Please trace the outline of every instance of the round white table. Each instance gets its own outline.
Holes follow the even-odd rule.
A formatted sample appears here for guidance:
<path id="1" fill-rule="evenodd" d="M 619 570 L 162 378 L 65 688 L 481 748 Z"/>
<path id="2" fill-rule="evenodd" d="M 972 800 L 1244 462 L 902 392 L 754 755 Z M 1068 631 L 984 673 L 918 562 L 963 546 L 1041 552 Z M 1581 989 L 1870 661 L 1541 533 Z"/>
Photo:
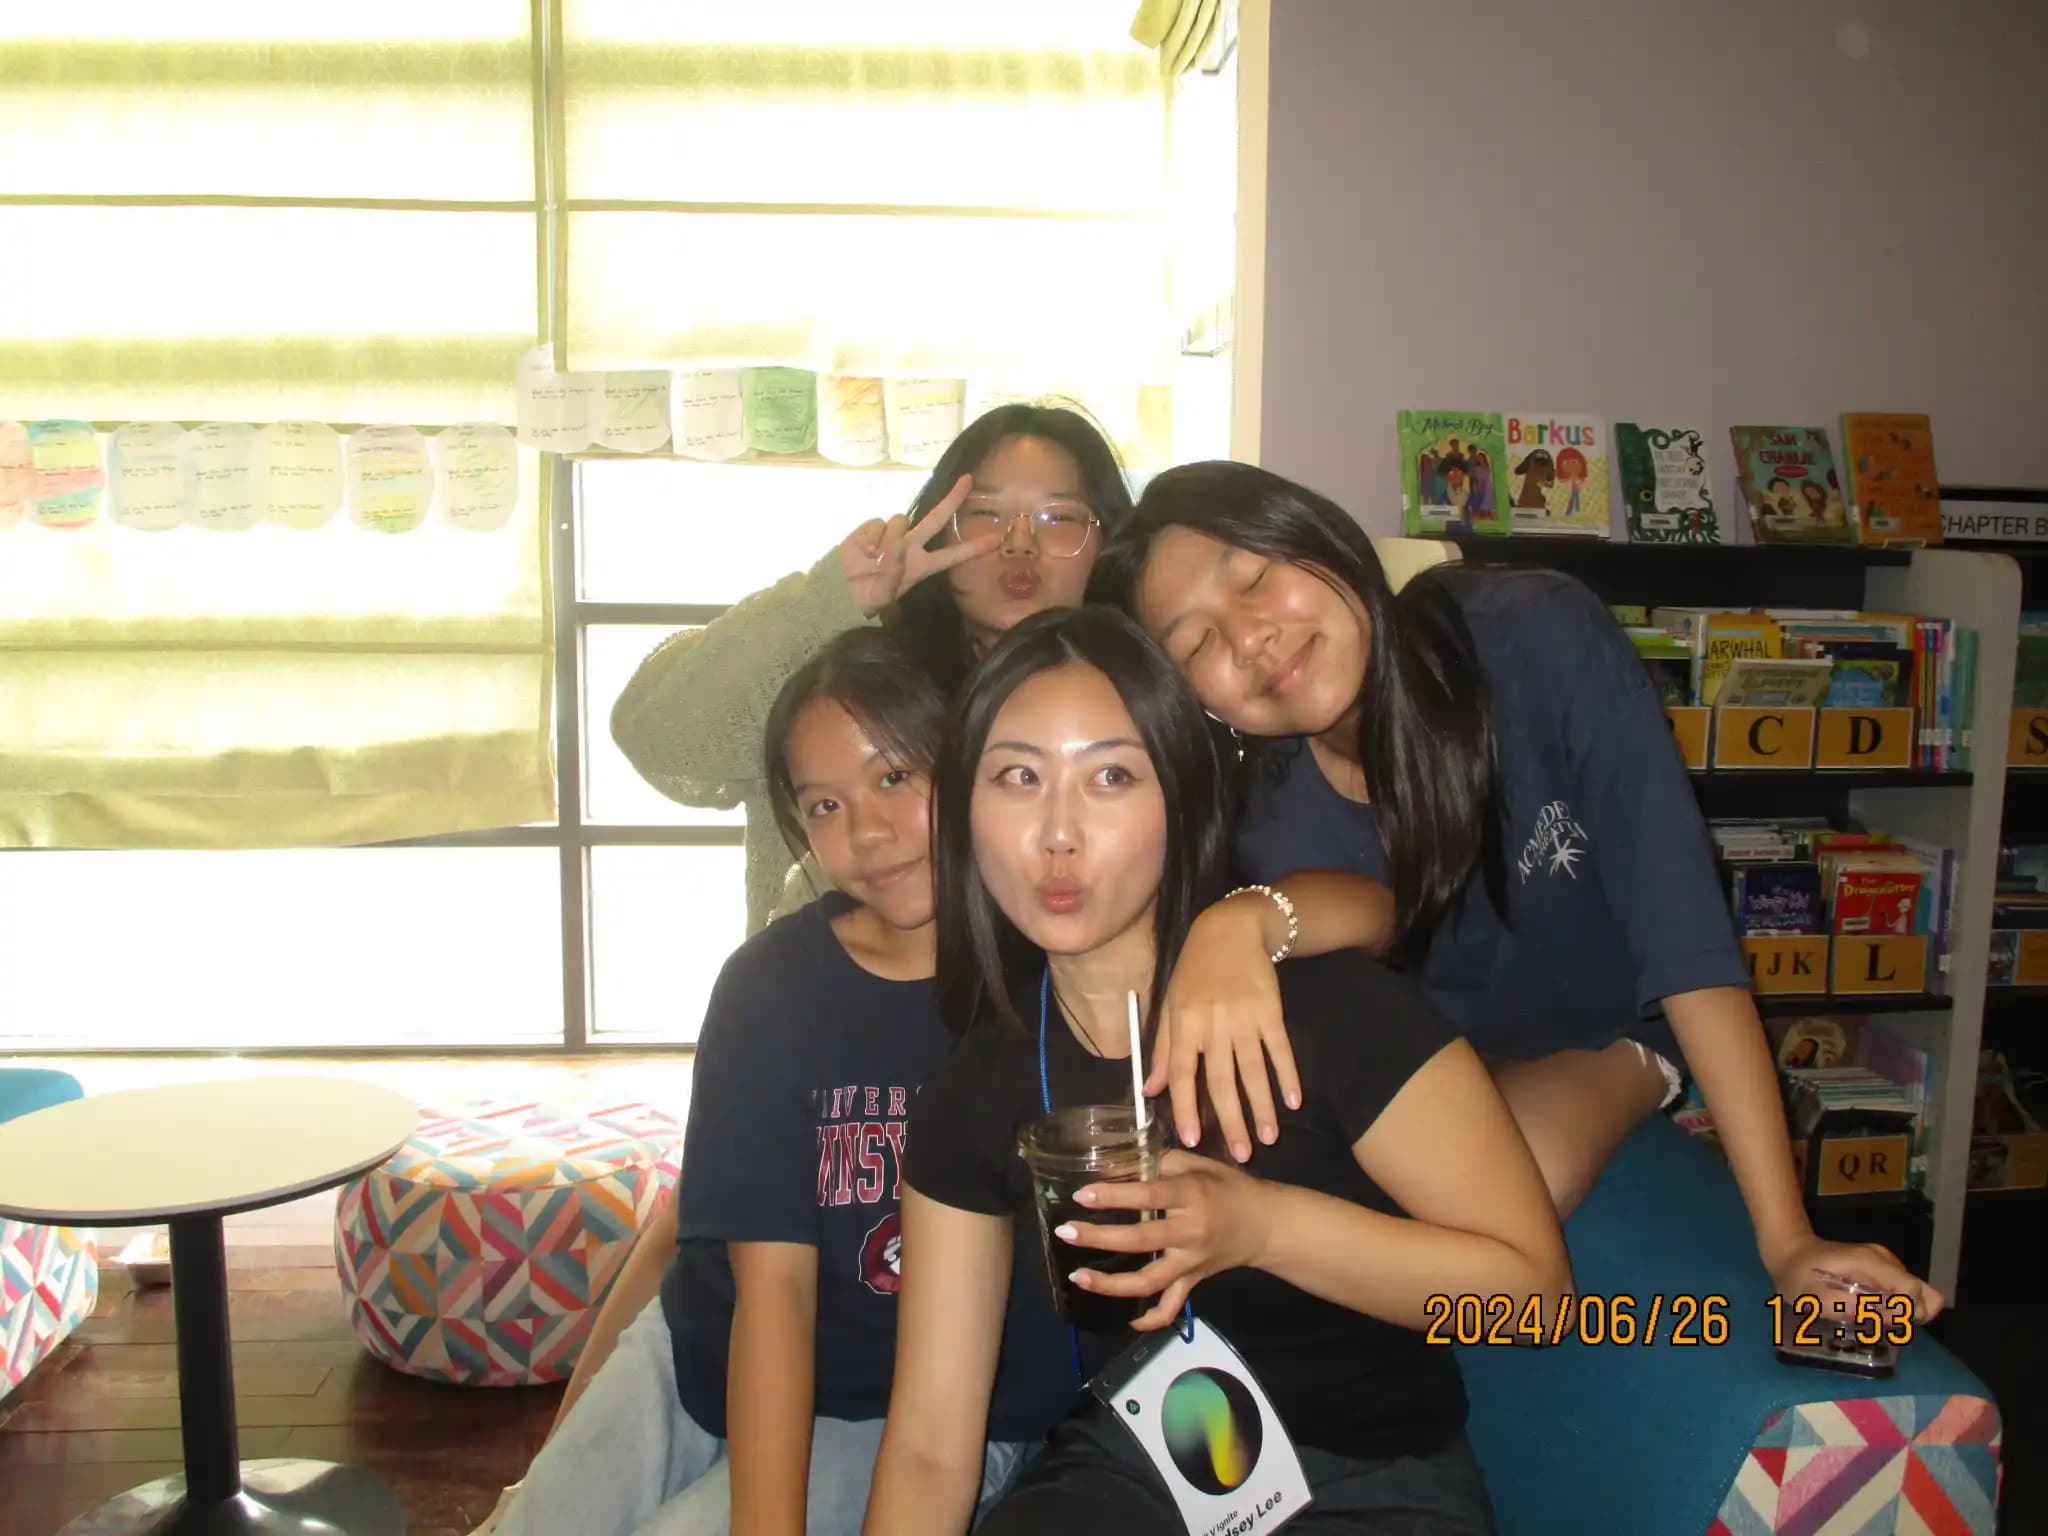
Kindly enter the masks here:
<path id="1" fill-rule="evenodd" d="M 58 1536 L 253 1536 L 270 1533 L 404 1536 L 406 1518 L 393 1492 L 366 1472 L 329 1463 L 286 1458 L 241 1463 L 238 1455 L 222 1218 L 328 1189 L 384 1161 L 412 1135 L 417 1113 L 410 1099 L 373 1085 L 339 1079 L 272 1077 L 112 1092 L 46 1108 L 0 1125 L 0 1216 L 41 1224 L 86 1227 L 169 1223 L 185 1472 L 130 1490 L 65 1526 Z"/>

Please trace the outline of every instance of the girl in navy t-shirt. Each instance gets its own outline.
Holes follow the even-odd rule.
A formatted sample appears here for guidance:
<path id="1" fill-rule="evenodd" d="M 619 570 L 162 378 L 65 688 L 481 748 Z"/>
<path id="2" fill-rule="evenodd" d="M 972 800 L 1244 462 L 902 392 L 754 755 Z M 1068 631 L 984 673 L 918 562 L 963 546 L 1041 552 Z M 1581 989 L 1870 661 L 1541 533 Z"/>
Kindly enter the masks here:
<path id="1" fill-rule="evenodd" d="M 778 821 L 794 851 L 813 853 L 838 890 L 747 941 L 722 968 L 700 1032 L 680 1188 L 622 1271 L 596 1325 L 551 1437 L 503 1512 L 497 1536 L 721 1536 L 729 1529 L 805 1530 L 817 1536 L 857 1532 L 888 1403 L 900 1268 L 899 1201 L 910 1104 L 951 1041 L 936 1009 L 928 777 L 944 714 L 940 693 L 892 635 L 861 629 L 837 638 L 785 684 L 766 723 L 766 768 Z M 995 1491 L 1065 1406 L 1072 1383 L 1057 1366 L 1064 1345 L 1038 1283 L 1019 1286 L 977 1476 L 983 1492 Z"/>
<path id="2" fill-rule="evenodd" d="M 1177 1019 L 1172 1047 L 1177 1119 L 1190 1128 L 1195 1057 L 1203 1055 L 1223 1123 L 1242 1125 L 1229 1079 L 1240 1065 L 1262 1140 L 1275 1130 L 1261 1052 L 1271 1053 L 1284 1097 L 1297 1081 L 1269 1002 L 1274 956 L 1297 924 L 1301 954 L 1353 943 L 1408 959 L 1438 1002 L 1488 1056 L 1562 1212 L 1569 1213 L 1634 1126 L 1677 1094 L 1686 1067 L 1699 1082 L 1755 1225 L 1760 1255 L 1782 1291 L 1816 1292 L 1828 1271 L 1913 1299 L 1924 1320 L 1943 1300 L 1882 1247 L 1824 1242 L 1813 1232 L 1797 1188 L 1774 1069 L 1720 892 L 1703 823 L 1654 691 L 1626 638 L 1586 587 L 1555 572 L 1432 568 L 1394 594 L 1365 532 L 1340 508 L 1310 490 L 1248 464 L 1182 465 L 1150 481 L 1129 530 L 1099 563 L 1094 595 L 1123 604 L 1165 648 L 1242 752 L 1238 855 L 1248 874 L 1282 894 L 1251 893 L 1200 920 L 1208 983 L 1227 970 L 1250 976 L 1251 1005 Z"/>

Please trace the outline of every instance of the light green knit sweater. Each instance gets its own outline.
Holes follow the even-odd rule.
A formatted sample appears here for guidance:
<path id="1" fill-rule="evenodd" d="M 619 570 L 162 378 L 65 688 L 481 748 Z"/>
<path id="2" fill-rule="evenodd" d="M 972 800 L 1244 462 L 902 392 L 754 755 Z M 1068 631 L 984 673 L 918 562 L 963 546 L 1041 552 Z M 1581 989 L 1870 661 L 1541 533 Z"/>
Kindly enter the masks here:
<path id="1" fill-rule="evenodd" d="M 807 572 L 794 573 L 743 600 L 711 624 L 667 639 L 644 660 L 617 701 L 610 720 L 614 740 L 640 774 L 662 793 L 686 805 L 716 809 L 745 808 L 747 932 L 756 932 L 779 912 L 830 886 L 809 866 L 799 875 L 775 824 L 763 762 L 763 728 L 774 699 L 788 677 L 827 642 L 847 629 L 873 623 L 853 600 L 836 547 Z"/>

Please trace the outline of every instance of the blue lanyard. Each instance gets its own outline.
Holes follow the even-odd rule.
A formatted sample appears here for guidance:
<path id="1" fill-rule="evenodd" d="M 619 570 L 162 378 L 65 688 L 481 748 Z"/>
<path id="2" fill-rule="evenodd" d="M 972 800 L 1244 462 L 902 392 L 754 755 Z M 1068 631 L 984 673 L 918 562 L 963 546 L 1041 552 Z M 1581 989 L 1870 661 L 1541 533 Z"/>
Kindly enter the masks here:
<path id="1" fill-rule="evenodd" d="M 1049 1117 L 1054 1112 L 1049 1083 L 1047 1044 L 1050 991 L 1050 974 L 1049 967 L 1042 977 L 1040 1018 L 1038 1036 L 1038 1061 L 1043 1113 Z M 1191 1298 L 1184 1302 L 1181 1321 L 1176 1331 L 1187 1341 L 1192 1341 L 1194 1322 Z M 1071 1323 L 1069 1327 L 1070 1346 L 1076 1374 L 1085 1378 L 1078 1341 L 1078 1331 Z"/>

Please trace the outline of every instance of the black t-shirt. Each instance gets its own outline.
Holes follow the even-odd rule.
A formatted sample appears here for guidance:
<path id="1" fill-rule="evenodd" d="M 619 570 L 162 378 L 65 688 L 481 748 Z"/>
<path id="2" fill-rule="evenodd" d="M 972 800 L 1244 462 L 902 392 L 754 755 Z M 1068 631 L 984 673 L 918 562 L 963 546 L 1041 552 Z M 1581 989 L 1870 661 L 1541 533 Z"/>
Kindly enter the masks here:
<path id="1" fill-rule="evenodd" d="M 1623 1036 L 1642 1040 L 1677 1063 L 1683 1057 L 1660 1007 L 1664 997 L 1708 987 L 1749 985 L 1700 811 L 1653 687 L 1632 646 L 1595 595 L 1574 579 L 1548 571 L 1444 570 L 1416 578 L 1446 584 L 1470 628 L 1490 694 L 1504 792 L 1507 918 L 1504 923 L 1475 875 L 1431 942 L 1421 978 L 1431 997 L 1483 1052 L 1529 1059 L 1569 1048 L 1597 1049 Z M 1341 868 L 1384 880 L 1388 869 L 1372 806 L 1345 799 L 1329 784 L 1305 743 L 1296 743 L 1276 776 L 1257 779 L 1237 831 L 1237 859 L 1250 880 L 1273 881 L 1304 869 Z"/>
<path id="2" fill-rule="evenodd" d="M 1425 1345 L 1422 1334 L 1322 1300 L 1258 1269 L 1240 1269 L 1211 1277 L 1193 1292 L 1196 1317 L 1217 1327 L 1257 1375 L 1296 1442 L 1357 1457 L 1426 1453 L 1442 1446 L 1464 1423 L 1466 1400 L 1456 1362 L 1446 1348 Z M 1279 968 L 1284 1013 L 1306 1100 L 1299 1112 L 1278 1105 L 1280 1139 L 1273 1147 L 1256 1147 L 1248 1169 L 1262 1179 L 1301 1186 L 1397 1215 L 1399 1209 L 1360 1169 L 1351 1148 L 1413 1074 L 1451 1041 L 1455 1031 L 1416 986 L 1354 951 L 1288 962 Z M 985 1019 L 972 1027 L 918 1096 L 905 1178 L 921 1194 L 955 1208 L 1014 1217 L 1017 1249 L 1029 1254 L 1045 1287 L 1030 1179 L 1016 1148 L 1019 1129 L 1042 1114 L 1036 1038 Z M 1090 1055 L 1055 1012 L 1047 1032 L 1047 1073 L 1054 1107 L 1127 1101 L 1130 1091 L 1129 1062 Z M 1120 1334 L 1082 1336 L 1085 1363 L 1091 1371 L 1128 1341 Z"/>
<path id="3" fill-rule="evenodd" d="M 940 1020 L 933 983 L 888 981 L 858 966 L 832 932 L 831 921 L 853 904 L 835 893 L 770 926 L 730 956 L 712 993 L 697 1049 L 679 1199 L 679 1241 L 659 1294 L 673 1343 L 678 1396 L 691 1417 L 707 1431 L 723 1436 L 734 1285 L 726 1245 L 731 1242 L 793 1242 L 818 1249 L 814 1411 L 818 1416 L 857 1420 L 885 1417 L 892 1375 L 900 1265 L 900 1183 L 910 1102 L 952 1041 Z M 1038 1439 L 1073 1398 L 1067 1350 L 1042 1283 L 1019 1263 L 990 1421 L 993 1439 Z"/>

